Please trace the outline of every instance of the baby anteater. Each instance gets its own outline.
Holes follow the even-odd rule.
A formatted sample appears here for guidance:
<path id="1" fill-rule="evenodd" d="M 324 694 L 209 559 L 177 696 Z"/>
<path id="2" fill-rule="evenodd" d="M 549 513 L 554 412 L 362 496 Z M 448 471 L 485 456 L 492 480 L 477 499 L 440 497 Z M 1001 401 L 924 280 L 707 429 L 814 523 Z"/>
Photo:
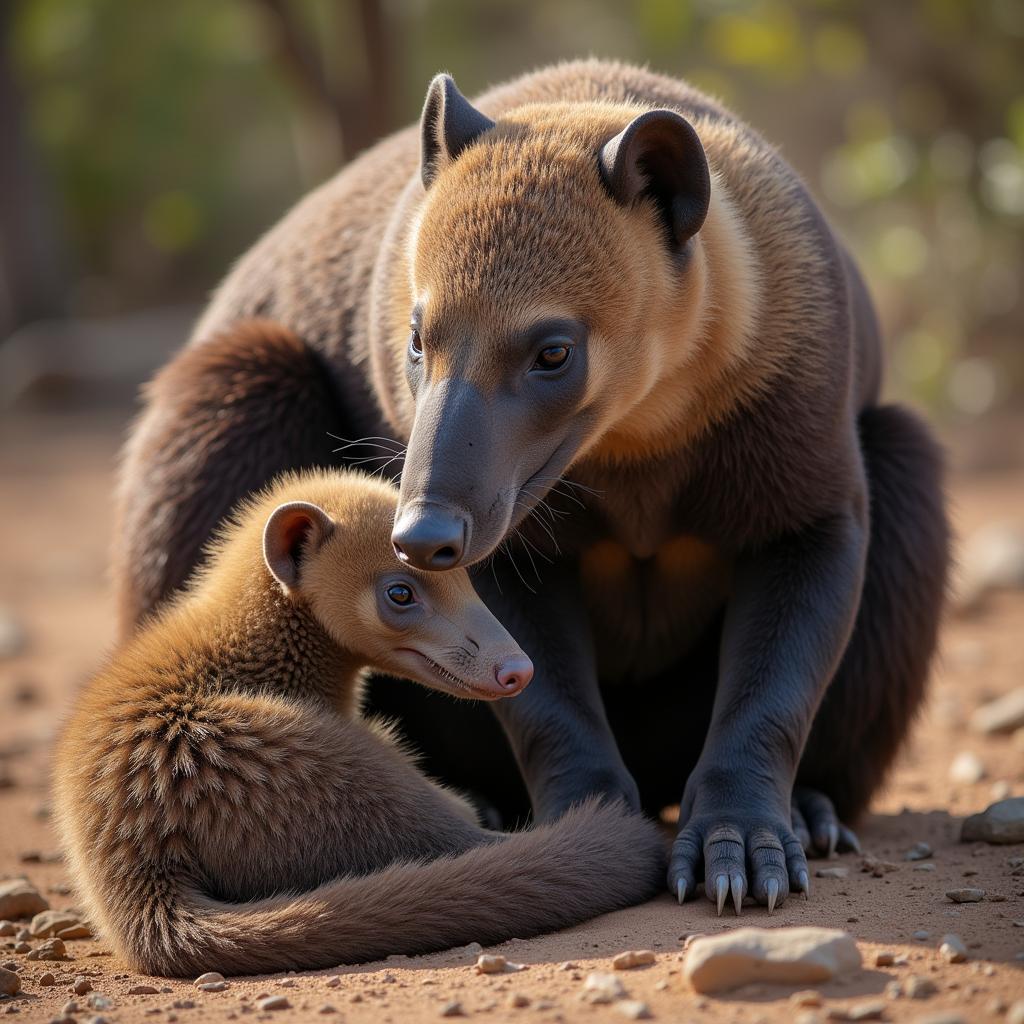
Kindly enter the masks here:
<path id="1" fill-rule="evenodd" d="M 389 541 L 398 494 L 390 485 L 348 472 L 290 474 L 239 510 L 186 591 L 145 625 L 86 687 L 61 738 L 56 769 L 59 820 L 80 894 L 108 940 L 137 970 L 182 976 L 207 970 L 246 973 L 326 966 L 438 949 L 475 940 L 489 943 L 554 929 L 642 900 L 657 889 L 665 868 L 655 825 L 615 804 L 583 803 L 553 823 L 512 835 L 484 830 L 466 801 L 426 778 L 384 725 L 359 717 L 360 680 L 368 666 L 459 696 L 491 700 L 513 696 L 529 682 L 533 666 L 475 593 L 465 572 L 426 573 L 398 563 Z"/>

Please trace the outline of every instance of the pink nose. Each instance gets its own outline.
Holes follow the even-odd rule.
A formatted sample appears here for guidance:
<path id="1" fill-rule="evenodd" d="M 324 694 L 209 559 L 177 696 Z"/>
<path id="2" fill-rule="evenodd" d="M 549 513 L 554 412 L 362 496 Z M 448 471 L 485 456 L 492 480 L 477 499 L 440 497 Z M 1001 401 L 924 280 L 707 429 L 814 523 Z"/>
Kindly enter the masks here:
<path id="1" fill-rule="evenodd" d="M 495 666 L 495 678 L 503 693 L 510 696 L 519 693 L 528 685 L 532 678 L 534 669 L 531 660 L 524 656 L 509 659 Z"/>

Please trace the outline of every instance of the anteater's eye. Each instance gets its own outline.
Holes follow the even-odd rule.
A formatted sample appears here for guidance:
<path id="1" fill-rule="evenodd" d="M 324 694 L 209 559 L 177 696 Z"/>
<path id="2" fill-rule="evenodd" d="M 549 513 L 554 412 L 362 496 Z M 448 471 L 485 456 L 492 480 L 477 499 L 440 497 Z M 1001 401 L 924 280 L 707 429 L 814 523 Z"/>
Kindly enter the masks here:
<path id="1" fill-rule="evenodd" d="M 387 587 L 386 594 L 389 600 L 396 606 L 403 607 L 410 605 L 415 602 L 412 588 L 405 584 L 396 583 Z"/>
<path id="2" fill-rule="evenodd" d="M 540 351 L 534 364 L 534 369 L 543 370 L 554 370 L 563 366 L 569 358 L 572 350 L 572 346 L 563 344 L 548 345 Z"/>
<path id="3" fill-rule="evenodd" d="M 409 353 L 411 359 L 416 360 L 422 358 L 423 350 L 422 341 L 418 330 L 413 327 L 409 341 Z"/>

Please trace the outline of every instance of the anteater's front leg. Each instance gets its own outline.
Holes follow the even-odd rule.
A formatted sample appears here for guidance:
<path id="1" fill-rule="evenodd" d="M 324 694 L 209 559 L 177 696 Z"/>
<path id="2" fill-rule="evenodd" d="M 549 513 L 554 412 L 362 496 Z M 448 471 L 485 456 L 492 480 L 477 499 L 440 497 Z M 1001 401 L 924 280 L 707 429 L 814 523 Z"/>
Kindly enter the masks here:
<path id="1" fill-rule="evenodd" d="M 740 562 L 723 630 L 718 686 L 709 730 L 701 756 L 685 788 L 668 880 L 671 891 L 682 900 L 695 892 L 701 866 L 707 895 L 721 910 L 730 892 L 737 912 L 747 892 L 771 910 L 793 890 L 809 891 L 805 853 L 793 830 L 791 802 L 795 773 L 817 709 L 849 639 L 861 591 L 867 538 L 865 503 L 858 498 L 843 512 L 762 548 Z"/>
<path id="2" fill-rule="evenodd" d="M 578 566 L 567 560 L 551 566 L 545 565 L 538 581 L 527 584 L 510 571 L 500 572 L 500 586 L 490 572 L 481 572 L 474 582 L 484 601 L 532 659 L 536 670 L 531 684 L 516 698 L 495 703 L 494 710 L 510 741 L 528 789 L 536 821 L 554 820 L 572 805 L 594 795 L 623 800 L 631 809 L 639 809 L 638 788 L 625 766 L 607 719 L 599 689 L 589 622 L 579 584 Z"/>

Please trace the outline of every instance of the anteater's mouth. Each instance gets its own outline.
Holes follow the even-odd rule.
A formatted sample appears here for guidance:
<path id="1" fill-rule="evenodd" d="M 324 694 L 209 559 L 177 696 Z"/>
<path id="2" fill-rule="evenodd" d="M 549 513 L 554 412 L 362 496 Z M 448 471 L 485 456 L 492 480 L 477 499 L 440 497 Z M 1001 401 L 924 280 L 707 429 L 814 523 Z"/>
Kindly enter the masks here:
<path id="1" fill-rule="evenodd" d="M 412 648 L 399 648 L 399 650 L 415 655 L 419 658 L 432 670 L 433 674 L 451 686 L 465 693 L 475 699 L 493 700 L 497 699 L 497 695 L 489 691 L 475 686 L 469 682 L 456 675 L 447 668 L 434 660 L 420 650 Z"/>

